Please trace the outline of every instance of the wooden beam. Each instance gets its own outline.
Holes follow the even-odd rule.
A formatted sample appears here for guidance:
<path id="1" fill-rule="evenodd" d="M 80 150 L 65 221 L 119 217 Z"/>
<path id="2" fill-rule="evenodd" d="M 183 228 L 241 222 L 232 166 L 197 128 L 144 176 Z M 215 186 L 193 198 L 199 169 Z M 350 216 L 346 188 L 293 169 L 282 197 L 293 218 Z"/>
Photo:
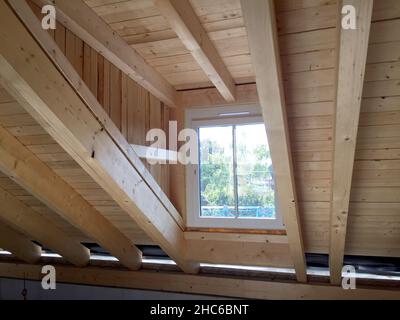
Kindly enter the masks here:
<path id="1" fill-rule="evenodd" d="M 330 247 L 329 252 L 331 283 L 337 285 L 341 283 L 342 270 L 343 264 L 350 196 L 359 119 L 362 97 L 371 22 L 373 4 L 373 0 L 344 0 L 339 2 L 340 8 L 345 5 L 351 5 L 355 7 L 357 14 L 357 30 L 343 30 L 339 25 L 339 33 L 337 91 L 337 96 L 333 169 L 333 178 L 330 225 Z"/>
<path id="2" fill-rule="evenodd" d="M 26 262 L 31 263 L 35 263 L 39 261 L 41 257 L 41 247 L 35 244 L 30 240 L 24 236 L 4 224 L 0 223 L 0 247 L 10 252 L 18 258 Z"/>
<path id="3" fill-rule="evenodd" d="M 227 103 L 225 99 L 220 94 L 217 89 L 213 88 L 187 90 L 179 92 L 180 104 L 183 108 L 199 107 L 222 106 L 244 104 L 259 104 L 259 99 L 256 84 L 245 84 L 243 85 L 236 85 L 235 89 L 236 95 L 236 99 L 234 103 Z"/>
<path id="4" fill-rule="evenodd" d="M 211 240 L 187 240 L 187 258 L 203 263 L 248 266 L 270 267 L 283 268 L 293 268 L 294 266 L 290 251 L 288 244 L 251 242 L 242 241 L 240 242 L 235 242 L 228 240 L 219 241 Z"/>
<path id="5" fill-rule="evenodd" d="M 282 213 L 286 228 L 289 245 L 296 271 L 297 279 L 302 282 L 307 282 L 305 256 L 299 214 L 289 137 L 285 101 L 278 43 L 275 12 L 273 0 L 240 0 L 248 32 L 250 50 L 256 75 L 256 79 L 260 103 L 266 127 L 276 183 L 276 194 L 278 206 Z"/>
<path id="6" fill-rule="evenodd" d="M 131 145 L 133 149 L 139 158 L 150 160 L 159 161 L 166 162 L 164 163 L 171 162 L 176 163 L 178 160 L 178 152 L 159 148 L 156 148 L 138 145 Z"/>
<path id="7" fill-rule="evenodd" d="M 1 204 L 0 209 L 0 218 L 15 229 L 30 237 L 63 256 L 66 260 L 78 266 L 84 266 L 88 264 L 90 259 L 90 251 L 76 240 L 74 240 L 67 234 L 38 213 L 24 204 L 15 197 L 0 187 L 0 200 Z"/>
<path id="8" fill-rule="evenodd" d="M 187 240 L 212 241 L 219 241 L 238 242 L 261 243 L 284 244 L 288 244 L 287 235 L 254 234 L 243 233 L 227 232 L 213 232 L 191 231 L 186 231 L 184 234 Z"/>
<path id="9" fill-rule="evenodd" d="M 70 155 L 136 222 L 183 270 L 195 273 L 198 269 L 198 264 L 185 260 L 185 242 L 182 230 L 157 197 L 149 187 L 120 148 L 106 130 L 102 124 L 49 59 L 11 10 L 2 2 L 0 12 L 1 24 L 0 38 L 4 44 L 0 49 L 0 74 L 6 87 L 14 97 Z M 112 121 L 107 117 L 107 121 Z"/>
<path id="10" fill-rule="evenodd" d="M 104 129 L 112 138 L 137 171 L 145 183 L 149 186 L 160 201 L 183 231 L 184 224 L 181 216 L 159 185 L 132 148 L 126 140 L 119 129 L 110 118 L 91 91 L 85 84 L 75 69 L 65 56 L 56 43 L 42 27 L 40 22 L 25 0 L 20 1 L 14 1 L 10 2 L 11 6 L 30 32 L 35 38 L 59 70 L 74 89 L 85 102 L 95 116 L 100 122 Z"/>
<path id="11" fill-rule="evenodd" d="M 42 162 L 29 150 L 25 147 L 13 136 L 0 126 L 0 170 L 10 177 L 34 196 L 79 229 L 120 260 L 122 264 L 131 269 L 138 269 L 141 265 L 141 252 L 116 228 L 103 216 L 97 211 L 79 194 L 47 166 Z M 5 66 L 2 62 L 2 57 L 0 54 L 0 65 Z M 0 70 L 0 79 L 3 74 Z"/>
<path id="12" fill-rule="evenodd" d="M 388 299 L 396 300 L 400 299 L 400 291 L 395 288 L 390 289 L 382 288 L 357 286 L 357 290 L 345 290 L 341 288 L 324 284 L 303 284 L 290 281 L 278 281 L 259 279 L 245 279 L 239 277 L 229 276 L 220 277 L 215 275 L 189 275 L 181 273 L 174 273 L 147 271 L 133 271 L 96 267 L 79 268 L 61 265 L 55 265 L 57 272 L 57 281 L 63 283 L 133 289 L 208 295 L 237 298 L 254 299 L 279 300 L 361 300 L 365 299 L 380 300 Z M 0 266 L 0 277 L 41 281 L 43 276 L 39 265 L 19 264 L 4 261 Z"/>
<path id="13" fill-rule="evenodd" d="M 167 105 L 171 107 L 177 107 L 176 90 L 159 73 L 146 63 L 144 59 L 131 47 L 105 22 L 88 6 L 81 0 L 35 0 L 33 1 L 41 7 L 45 4 L 50 4 L 56 7 L 58 21 L 93 48 L 144 88 Z M 15 2 L 22 2 L 20 1 L 10 1 L 11 6 Z"/>
<path id="14" fill-rule="evenodd" d="M 161 12 L 164 17 L 168 20 L 172 28 L 186 47 L 191 53 L 193 57 L 227 102 L 235 101 L 235 85 L 230 73 L 225 65 L 218 52 L 199 20 L 189 1 L 185 0 L 154 0 L 155 4 Z"/>

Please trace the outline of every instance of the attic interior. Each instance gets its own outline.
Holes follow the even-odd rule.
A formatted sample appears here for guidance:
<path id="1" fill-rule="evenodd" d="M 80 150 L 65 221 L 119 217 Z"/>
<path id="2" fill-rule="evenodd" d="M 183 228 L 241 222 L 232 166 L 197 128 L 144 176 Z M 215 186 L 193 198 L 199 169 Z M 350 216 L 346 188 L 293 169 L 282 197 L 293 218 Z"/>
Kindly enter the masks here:
<path id="1" fill-rule="evenodd" d="M 42 280 L 42 265 L 55 265 L 58 282 L 64 283 L 218 297 L 256 299 L 400 299 L 400 0 L 8 0 L 0 2 L 0 260 L 0 286 L 5 279 Z M 343 266 L 355 267 L 357 290 L 343 290 Z M 0 288 L 6 298 L 7 288 Z"/>

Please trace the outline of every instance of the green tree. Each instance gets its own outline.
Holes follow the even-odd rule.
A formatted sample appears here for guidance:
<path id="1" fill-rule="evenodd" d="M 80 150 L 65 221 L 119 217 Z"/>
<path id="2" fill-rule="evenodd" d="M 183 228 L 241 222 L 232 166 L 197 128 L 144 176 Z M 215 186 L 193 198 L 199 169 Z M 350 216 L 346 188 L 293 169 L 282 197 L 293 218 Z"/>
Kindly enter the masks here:
<path id="1" fill-rule="evenodd" d="M 202 159 L 200 167 L 201 173 L 200 185 L 201 189 L 201 202 L 202 206 L 234 206 L 235 202 L 233 192 L 233 167 L 231 153 L 225 150 L 214 141 L 206 140 L 201 143 L 200 157 Z M 260 145 L 251 150 L 251 155 L 246 145 L 242 144 L 238 146 L 238 156 L 239 168 L 238 172 L 239 188 L 239 206 L 250 206 L 266 208 L 270 207 L 274 207 L 274 189 L 270 187 L 266 187 L 266 183 L 272 179 L 270 168 L 268 166 L 268 160 L 270 155 L 265 145 Z M 253 159 L 250 163 L 247 159 Z"/>

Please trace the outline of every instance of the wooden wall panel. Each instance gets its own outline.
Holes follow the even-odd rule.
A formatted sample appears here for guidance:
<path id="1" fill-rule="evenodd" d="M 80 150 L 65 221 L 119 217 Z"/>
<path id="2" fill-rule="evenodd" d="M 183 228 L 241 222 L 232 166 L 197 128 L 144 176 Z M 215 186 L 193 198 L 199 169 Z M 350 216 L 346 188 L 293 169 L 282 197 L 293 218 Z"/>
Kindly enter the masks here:
<path id="1" fill-rule="evenodd" d="M 155 128 L 164 129 L 167 133 L 169 122 L 163 120 L 163 113 L 168 114 L 168 107 L 166 106 L 122 72 L 93 49 L 60 24 L 57 24 L 57 32 L 54 33 L 55 40 L 91 91 L 95 95 L 114 123 L 120 130 L 129 143 L 141 145 L 151 145 L 146 140 L 146 134 L 148 130 Z M 156 165 L 150 166 L 145 162 L 148 168 L 164 191 L 169 196 L 169 165 Z M 40 14 L 36 7 L 35 13 Z"/>
<path id="2" fill-rule="evenodd" d="M 381 256 L 400 256 L 400 162 L 400 73 L 399 69 L 400 53 L 400 39 L 398 31 L 400 26 L 400 7 L 398 2 L 388 1 L 375 1 L 374 12 L 374 21 L 372 25 L 361 113 L 360 117 L 358 141 L 356 153 L 348 226 L 346 249 L 346 254 L 363 254 Z"/>
<path id="3" fill-rule="evenodd" d="M 331 197 L 332 145 L 335 91 L 336 43 L 336 27 L 338 10 L 337 1 L 279 1 L 275 1 L 278 14 L 278 24 L 283 76 L 285 81 L 285 92 L 288 105 L 287 110 L 288 114 L 297 190 L 300 203 L 300 214 L 305 245 L 305 251 L 312 253 L 328 253 L 329 235 L 329 210 Z"/>

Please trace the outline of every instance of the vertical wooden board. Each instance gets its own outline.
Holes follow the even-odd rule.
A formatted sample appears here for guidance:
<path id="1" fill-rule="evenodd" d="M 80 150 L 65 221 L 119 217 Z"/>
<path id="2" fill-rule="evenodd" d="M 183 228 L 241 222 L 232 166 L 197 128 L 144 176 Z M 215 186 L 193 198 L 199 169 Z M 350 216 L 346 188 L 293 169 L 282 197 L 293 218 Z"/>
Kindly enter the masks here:
<path id="1" fill-rule="evenodd" d="M 117 127 L 121 130 L 121 74 L 120 70 L 111 64 L 110 71 L 110 115 L 112 120 Z"/>
<path id="2" fill-rule="evenodd" d="M 124 73 L 122 73 L 121 82 L 121 132 L 126 139 L 127 137 L 127 120 L 128 116 L 127 112 L 128 102 L 128 76 Z"/>
<path id="3" fill-rule="evenodd" d="M 147 91 L 142 88 L 143 87 L 137 86 L 137 93 L 133 107 L 134 109 L 134 113 L 132 121 L 130 125 L 132 126 L 132 140 L 131 144 L 145 145 L 146 143 L 145 139 L 146 135 L 146 110 L 148 102 L 147 95 L 148 97 Z"/>
<path id="4" fill-rule="evenodd" d="M 83 41 L 79 38 L 75 36 L 75 50 L 74 67 L 75 69 L 78 73 L 81 78 L 83 75 Z"/>
<path id="5" fill-rule="evenodd" d="M 66 30 L 64 26 L 58 22 L 57 23 L 55 33 L 55 41 L 61 51 L 65 53 L 66 39 Z"/>
<path id="6" fill-rule="evenodd" d="M 90 83 L 89 87 L 94 96 L 97 97 L 98 81 L 98 55 L 96 51 L 92 49 L 91 48 L 90 56 L 91 54 L 90 65 Z"/>
<path id="7" fill-rule="evenodd" d="M 103 80 L 104 84 L 103 95 L 103 107 L 109 116 L 110 114 L 110 67 L 111 65 L 108 60 L 104 59 L 104 71 Z"/>
<path id="8" fill-rule="evenodd" d="M 166 164 L 161 166 L 162 182 L 162 188 L 165 193 L 168 197 L 170 197 L 169 186 L 170 181 L 169 180 L 170 169 L 170 165 Z M 161 104 L 162 110 L 161 108 L 162 114 L 162 125 L 164 132 L 165 132 L 167 137 L 169 136 L 169 107 L 164 105 L 163 103 Z M 166 147 L 168 150 L 169 146 L 168 140 L 167 143 Z"/>
<path id="9" fill-rule="evenodd" d="M 100 104 L 104 109 L 104 57 L 99 54 L 97 55 L 98 69 L 98 80 L 97 87 L 98 85 L 97 92 L 97 98 Z"/>
<path id="10" fill-rule="evenodd" d="M 169 137 L 169 128 L 170 114 L 169 107 L 167 106 L 162 103 L 162 124 L 164 132 L 165 132 L 167 137 Z M 167 138 L 166 145 L 166 149 L 169 149 L 169 142 Z"/>
<path id="11" fill-rule="evenodd" d="M 133 80 L 129 79 L 128 80 L 127 85 L 128 89 L 127 102 L 127 139 L 128 143 L 133 144 L 134 144 L 135 140 L 135 132 L 134 123 L 136 115 L 136 107 L 138 92 L 138 86 Z"/>
<path id="12" fill-rule="evenodd" d="M 91 59 L 91 49 L 85 42 L 84 47 L 84 59 L 83 64 L 84 62 L 83 71 L 83 79 L 86 85 L 89 86 L 90 84 L 90 77 Z"/>
<path id="13" fill-rule="evenodd" d="M 144 101 L 143 99 L 144 111 L 144 120 L 145 124 L 144 129 L 142 136 L 142 144 L 145 145 L 149 145 L 152 143 L 148 141 L 147 141 L 146 137 L 147 133 L 151 128 L 151 119 L 150 94 L 142 88 L 141 87 L 141 91 L 143 95 Z"/>
<path id="14" fill-rule="evenodd" d="M 170 192 L 169 196 L 171 201 L 175 207 L 182 216 L 185 222 L 186 220 L 186 179 L 185 166 L 181 164 L 175 164 L 169 165 L 170 175 Z M 170 121 L 177 121 L 178 127 L 178 132 L 183 129 L 185 121 L 184 120 L 184 110 L 181 108 L 170 108 L 169 111 L 170 117 Z"/>
<path id="15" fill-rule="evenodd" d="M 163 129 L 162 120 L 161 102 L 156 98 L 152 95 L 150 94 L 149 106 L 150 106 L 149 110 L 150 128 L 152 129 L 154 128 Z"/>
<path id="16" fill-rule="evenodd" d="M 72 32 L 67 29 L 66 28 L 66 33 L 65 50 L 65 54 L 67 58 L 72 65 L 74 65 L 75 55 L 75 36 Z"/>
<path id="17" fill-rule="evenodd" d="M 156 98 L 154 96 L 150 94 L 149 97 L 149 109 L 148 113 L 149 121 L 149 129 L 161 129 L 163 128 L 162 121 L 161 106 L 161 102 Z M 160 185 L 162 186 L 163 180 L 162 182 L 161 167 L 160 163 L 155 165 L 150 165 L 150 170 L 153 176 Z"/>

